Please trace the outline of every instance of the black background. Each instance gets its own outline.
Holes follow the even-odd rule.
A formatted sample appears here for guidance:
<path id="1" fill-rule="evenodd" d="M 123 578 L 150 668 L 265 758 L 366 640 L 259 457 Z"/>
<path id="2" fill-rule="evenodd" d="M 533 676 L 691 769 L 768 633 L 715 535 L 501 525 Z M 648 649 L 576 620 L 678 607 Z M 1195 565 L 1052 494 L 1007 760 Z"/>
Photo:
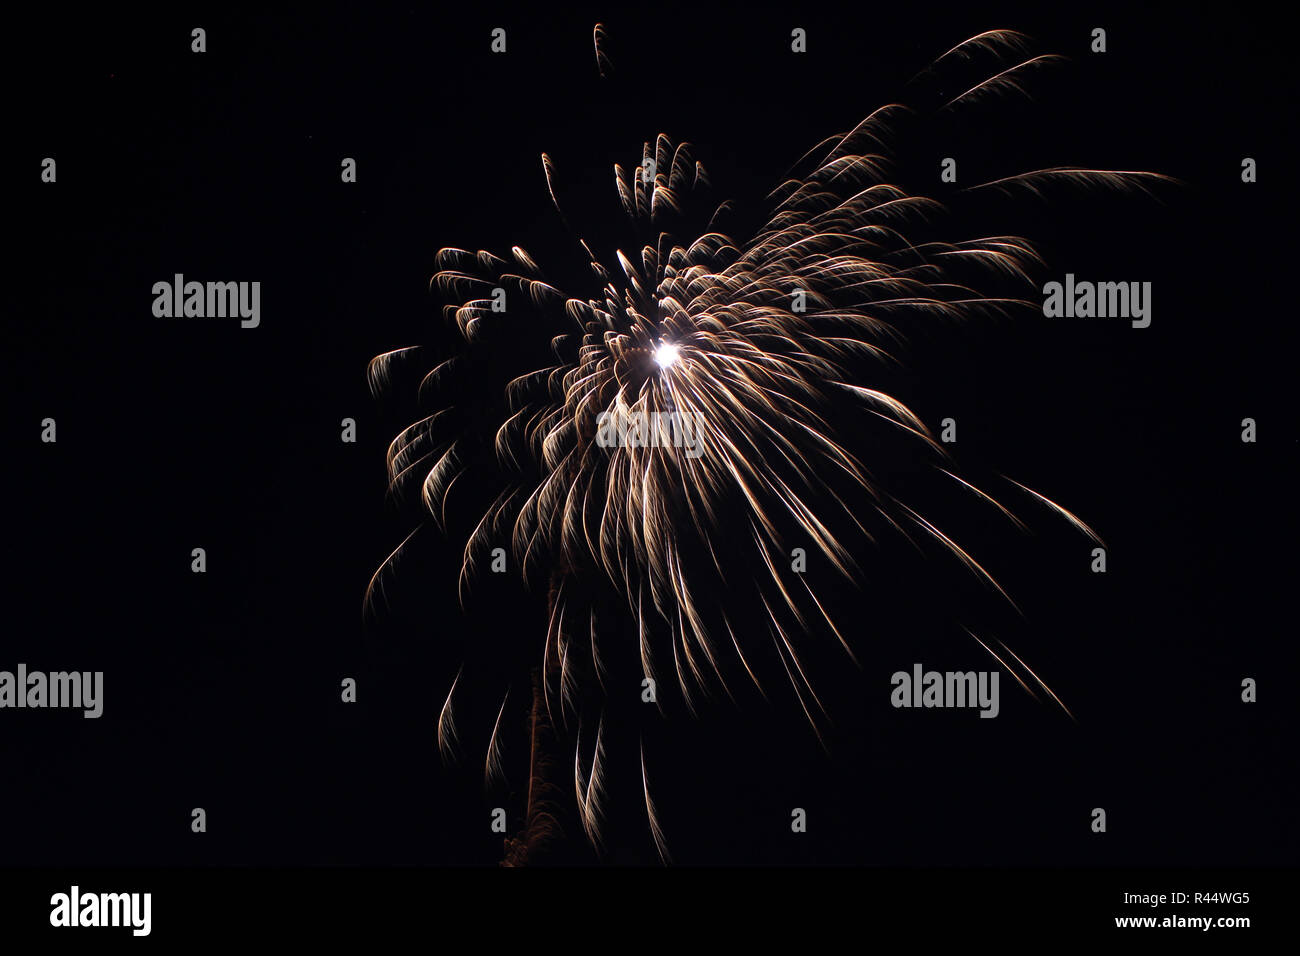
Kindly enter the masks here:
<path id="1" fill-rule="evenodd" d="M 664 732 L 656 793 L 675 858 L 682 863 L 1251 864 L 1294 862 L 1293 648 L 1294 446 L 1291 174 L 1294 109 L 1281 27 L 1244 12 L 1012 9 L 694 4 L 675 6 L 413 8 L 241 15 L 216 7 L 151 14 L 47 15 L 10 36 L 27 78 L 16 96 L 16 191 L 29 217 L 11 281 L 36 295 L 6 321 L 6 612 L 0 668 L 104 670 L 105 715 L 95 722 L 60 710 L 0 712 L 2 861 L 9 864 L 495 863 L 502 853 L 487 812 L 520 796 L 485 797 L 473 746 L 465 767 L 442 767 L 433 741 L 436 718 L 465 646 L 493 628 L 543 636 L 538 597 L 456 606 L 457 545 L 423 538 L 381 616 L 363 624 L 360 597 L 371 572 L 414 523 L 384 500 L 383 450 L 407 408 L 370 398 L 364 368 L 374 353 L 427 340 L 439 312 L 426 287 L 437 248 L 528 249 L 541 263 L 564 236 L 547 199 L 538 154 L 551 153 L 587 220 L 609 211 L 612 162 L 636 163 L 642 141 L 662 131 L 694 142 L 720 194 L 755 203 L 807 147 L 858 122 L 939 53 L 983 29 L 1014 26 L 1072 62 L 1035 79 L 1033 101 L 1009 98 L 984 122 L 955 118 L 950 143 L 925 143 L 927 171 L 954 154 L 964 183 L 1053 164 L 1156 170 L 1184 181 L 1155 199 L 1058 194 L 989 229 L 1022 229 L 1048 258 L 1046 276 L 1153 281 L 1154 323 L 1018 319 L 913 341 L 901 395 L 931 426 L 949 414 L 959 421 L 958 462 L 1005 473 L 1061 501 L 1096 527 L 1109 546 L 1109 573 L 1091 575 L 1083 539 L 1055 533 L 1011 540 L 991 557 L 1029 621 L 1014 645 L 1073 708 L 1078 725 L 1003 684 L 1002 717 L 889 709 L 888 673 L 928 659 L 861 608 L 846 630 L 875 642 L 855 700 L 840 700 L 829 758 L 788 714 L 727 711 Z M 199 280 L 261 280 L 263 325 L 154 319 L 150 286 L 178 272 Z M 610 27 L 614 75 L 597 77 L 590 31 L 598 19 Z M 488 52 L 492 27 L 508 29 L 509 54 Z M 788 52 L 792 27 L 808 29 L 809 54 Z M 1108 29 L 1108 53 L 1087 52 L 1092 27 Z M 1259 160 L 1260 183 L 1240 182 L 1241 157 Z M 42 157 L 58 159 L 58 184 L 38 182 Z M 358 184 L 338 181 L 342 157 L 358 159 Z M 809 833 L 789 832 L 793 806 L 809 810 Z M 58 419 L 58 444 L 41 445 L 39 422 Z M 359 703 L 339 702 L 342 678 L 358 679 Z M 1239 702 L 1245 676 L 1260 681 L 1259 703 Z M 342 417 L 359 421 L 359 442 L 339 442 Z M 1108 809 L 1108 833 L 1089 832 L 1090 810 Z M 1239 441 L 1244 416 L 1259 421 L 1258 444 Z M 207 29 L 208 53 L 189 52 L 192 27 Z M 208 573 L 190 573 L 191 548 L 207 549 Z M 639 861 L 645 848 L 613 846 L 609 859 Z M 208 833 L 190 832 L 191 808 L 207 809 Z"/>

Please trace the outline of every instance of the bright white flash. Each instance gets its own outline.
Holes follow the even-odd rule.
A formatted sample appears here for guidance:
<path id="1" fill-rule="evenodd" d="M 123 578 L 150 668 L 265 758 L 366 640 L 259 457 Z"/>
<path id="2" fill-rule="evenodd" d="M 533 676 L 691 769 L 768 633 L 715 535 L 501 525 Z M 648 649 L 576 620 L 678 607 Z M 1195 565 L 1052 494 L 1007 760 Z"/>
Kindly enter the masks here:
<path id="1" fill-rule="evenodd" d="M 654 350 L 653 357 L 656 363 L 662 368 L 667 368 L 674 364 L 677 360 L 679 355 L 679 350 L 678 346 L 667 343 L 662 343 Z"/>

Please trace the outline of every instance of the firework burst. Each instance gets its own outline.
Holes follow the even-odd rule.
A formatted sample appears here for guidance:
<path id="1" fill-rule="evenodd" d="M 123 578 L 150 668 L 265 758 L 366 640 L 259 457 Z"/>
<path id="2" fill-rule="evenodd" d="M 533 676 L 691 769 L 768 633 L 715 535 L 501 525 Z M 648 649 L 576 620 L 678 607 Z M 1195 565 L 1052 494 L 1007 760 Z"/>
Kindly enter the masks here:
<path id="1" fill-rule="evenodd" d="M 633 660 L 636 673 L 671 688 L 688 710 L 716 691 L 731 697 L 736 677 L 768 693 L 774 678 L 790 690 L 818 736 L 828 716 L 807 657 L 822 637 L 855 659 L 822 594 L 790 569 L 790 549 L 799 546 L 834 569 L 841 581 L 862 582 L 856 555 L 900 541 L 947 555 L 1002 599 L 1011 600 L 983 564 L 887 476 L 896 462 L 924 463 L 962 494 L 1016 525 L 1022 521 L 1009 506 L 957 473 L 925 424 L 901 401 L 874 385 L 871 369 L 897 364 L 891 348 L 920 323 L 959 321 L 1033 304 L 995 290 L 1026 285 L 1038 258 L 1028 240 L 1011 235 L 945 235 L 945 206 L 896 186 L 889 143 L 901 116 L 950 111 L 1021 90 L 1027 76 L 1058 58 L 1028 55 L 1025 36 L 1001 29 L 966 40 L 913 81 L 912 101 L 880 107 L 851 129 L 814 147 L 767 197 L 765 222 L 739 239 L 722 230 L 731 206 L 706 200 L 712 185 L 689 145 L 661 135 L 644 146 L 636 165 L 614 167 L 614 187 L 640 243 L 600 255 L 572 233 L 593 280 L 582 296 L 558 289 L 530 254 L 516 246 L 507 257 L 455 248 L 441 249 L 433 282 L 462 346 L 422 375 L 419 391 L 435 408 L 395 436 L 387 460 L 393 491 L 417 482 L 430 515 L 444 527 L 458 488 L 492 486 L 497 493 L 466 537 L 461 595 L 492 548 L 508 545 L 526 580 L 546 581 L 551 593 L 549 626 L 532 650 L 540 670 L 539 705 L 575 738 L 574 791 L 583 824 L 593 842 L 600 842 L 604 758 L 611 741 L 604 703 L 614 660 Z M 1054 184 L 1142 190 L 1161 177 L 1146 173 L 1060 167 L 1016 173 L 972 189 L 1038 194 Z M 1030 693 L 1056 696 L 1009 647 L 971 633 Z M 402 347 L 372 359 L 369 377 L 378 391 L 421 354 Z M 1005 490 L 1029 506 L 1046 508 L 1094 538 L 1086 524 L 1047 498 L 1011 481 Z M 439 745 L 449 753 L 456 742 L 456 678 L 439 719 Z M 488 775 L 500 771 L 504 698 L 486 749 Z M 608 627 L 593 588 L 612 594 L 629 628 Z M 736 627 L 732 608 L 760 611 L 766 633 Z M 657 846 L 664 847 L 640 753 L 645 809 Z M 567 229 L 551 157 L 542 155 L 544 181 Z M 471 395 L 501 394 L 501 416 L 483 415 Z M 503 337 L 511 354 L 534 354 L 522 367 L 502 371 Z M 609 72 L 603 26 L 594 35 L 599 73 Z M 371 578 L 370 602 L 401 547 Z M 937 75 L 959 96 L 937 96 Z M 639 441 L 621 440 L 648 421 Z"/>

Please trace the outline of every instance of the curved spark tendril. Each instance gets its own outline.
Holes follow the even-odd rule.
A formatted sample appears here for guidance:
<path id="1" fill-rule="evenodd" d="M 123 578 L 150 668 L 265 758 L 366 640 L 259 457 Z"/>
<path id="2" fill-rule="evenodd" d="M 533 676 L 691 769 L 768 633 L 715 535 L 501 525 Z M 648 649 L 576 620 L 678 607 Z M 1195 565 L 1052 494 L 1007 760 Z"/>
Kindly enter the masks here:
<path id="1" fill-rule="evenodd" d="M 640 248 L 602 262 L 584 239 L 574 238 L 596 284 L 584 298 L 552 286 L 533 256 L 516 246 L 508 258 L 451 247 L 440 250 L 431 286 L 452 303 L 444 311 L 462 337 L 462 351 L 429 370 L 418 387 L 441 403 L 433 413 L 400 431 L 387 450 L 390 484 L 395 493 L 416 480 L 435 523 L 447 526 L 448 500 L 460 481 L 475 483 L 481 469 L 494 469 L 502 489 L 467 538 L 461 577 L 462 594 L 484 554 L 507 538 L 526 578 L 554 573 L 552 611 L 542 652 L 547 707 L 565 723 L 578 714 L 574 790 L 588 836 L 599 843 L 604 753 L 610 745 L 604 712 L 581 716 L 584 683 L 603 686 L 608 664 L 594 609 L 574 593 L 584 574 L 602 576 L 636 624 L 638 667 L 651 679 L 670 669 L 687 709 L 714 687 L 731 696 L 725 673 L 743 673 L 765 696 L 768 688 L 757 659 L 777 660 L 818 736 L 827 711 L 814 690 L 803 653 L 811 631 L 824 628 L 853 659 L 821 596 L 786 564 L 793 539 L 853 581 L 859 567 L 836 529 L 846 528 L 874 543 L 885 533 L 939 547 L 1009 602 L 997 581 L 970 552 L 886 485 L 832 424 L 828 411 L 852 404 L 979 501 L 1022 528 L 1014 511 L 955 473 L 941 444 L 903 402 L 863 380 L 863 362 L 895 363 L 889 348 L 920 320 L 960 320 L 1031 303 L 979 292 L 975 284 L 1025 282 L 1039 260 L 1029 241 L 1012 235 L 934 239 L 944 205 L 891 184 L 890 138 L 894 122 L 914 108 L 890 103 L 812 150 L 769 195 L 770 217 L 741 241 L 713 228 L 730 207 L 722 203 L 702 230 L 683 236 L 671 231 L 711 184 L 689 145 L 661 135 L 644 146 L 639 166 L 614 166 L 614 185 L 625 215 L 647 238 Z M 548 359 L 505 382 L 508 413 L 494 425 L 491 455 L 475 455 L 458 402 L 476 350 L 491 350 L 508 316 L 493 311 L 495 288 L 528 307 L 533 335 L 544 333 Z M 1060 58 L 1028 55 L 1025 36 L 995 29 L 956 45 L 919 76 L 981 64 L 984 79 L 930 105 L 936 114 L 1022 90 L 1026 76 Z M 1039 195 L 1053 184 L 1145 190 L 1163 175 L 1058 167 L 1011 175 L 964 190 Z M 695 425 L 695 450 L 668 441 L 605 447 L 596 439 L 601 415 L 619 424 L 674 415 Z M 768 634 L 743 638 L 717 595 L 729 591 L 765 613 Z M 971 633 L 1032 694 L 1036 686 L 1065 706 L 1005 644 L 1004 656 Z M 414 354 L 408 347 L 376 356 L 368 369 L 376 391 Z M 439 743 L 446 751 L 455 744 L 452 698 L 461 682 L 458 674 L 439 718 Z M 1014 486 L 1095 540 L 1089 526 L 1054 502 L 1014 482 Z M 641 745 L 642 782 L 655 843 L 664 852 Z M 545 184 L 562 219 L 554 162 L 542 155 Z M 501 764 L 497 737 L 504 700 L 489 744 L 488 774 Z M 601 25 L 593 32 L 600 74 L 609 70 Z M 401 549 L 376 571 L 367 590 L 367 606 Z M 754 567 L 760 576 L 746 584 L 735 579 Z M 735 571 L 740 550 L 753 560 Z"/>

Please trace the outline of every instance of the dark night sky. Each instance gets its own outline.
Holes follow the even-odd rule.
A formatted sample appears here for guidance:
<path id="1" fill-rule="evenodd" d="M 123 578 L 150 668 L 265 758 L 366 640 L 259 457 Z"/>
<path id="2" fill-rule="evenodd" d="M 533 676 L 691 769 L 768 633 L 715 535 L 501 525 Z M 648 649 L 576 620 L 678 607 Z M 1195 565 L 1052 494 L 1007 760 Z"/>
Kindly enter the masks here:
<path id="1" fill-rule="evenodd" d="M 863 118 L 940 52 L 985 28 L 1016 27 L 1073 62 L 1038 77 L 1033 102 L 1015 98 L 951 125 L 951 141 L 911 143 L 919 165 L 955 153 L 970 180 L 1055 164 L 1163 171 L 1185 182 L 1156 200 L 1068 194 L 991 212 L 979 225 L 1034 238 L 1054 275 L 1154 282 L 1154 324 L 1018 319 L 914 340 L 899 394 L 930 424 L 949 414 L 959 421 L 958 461 L 976 471 L 1001 471 L 1068 504 L 1108 541 L 1109 573 L 1089 574 L 1084 543 L 1041 517 L 1039 537 L 995 539 L 993 559 L 1026 612 L 1015 643 L 1073 707 L 1078 726 L 1004 685 L 1000 719 L 889 709 L 889 673 L 945 660 L 930 637 L 846 594 L 847 631 L 870 648 L 865 671 L 831 681 L 841 695 L 831 757 L 783 710 L 715 714 L 663 730 L 659 800 L 676 860 L 689 863 L 1267 863 L 1296 858 L 1292 724 L 1294 464 L 1290 215 L 1294 112 L 1278 30 L 1245 13 L 1056 12 L 1049 5 L 938 16 L 926 5 L 656 5 L 497 9 L 239 15 L 211 10 L 35 23 L 12 37 L 37 67 L 16 106 L 19 203 L 34 211 L 12 281 L 32 285 L 34 305 L 9 314 L 4 361 L 9 491 L 2 668 L 104 670 L 106 716 L 94 722 L 66 712 L 0 712 L 1 809 L 6 863 L 492 863 L 500 858 L 473 748 L 467 768 L 442 768 L 435 751 L 434 722 L 465 645 L 498 631 L 543 638 L 538 599 L 498 595 L 462 615 L 455 602 L 456 542 L 426 538 L 396 582 L 392 611 L 363 628 L 360 597 L 371 571 L 413 524 L 384 501 L 383 450 L 407 408 L 369 397 L 364 368 L 375 352 L 430 339 L 439 313 L 426 288 L 437 248 L 527 249 L 543 262 L 565 235 L 547 200 L 538 154 L 548 151 L 569 184 L 575 217 L 594 222 L 610 210 L 612 162 L 635 163 L 642 141 L 662 131 L 695 143 L 719 193 L 754 204 L 807 147 Z M 262 281 L 262 327 L 154 320 L 150 286 L 179 272 L 197 279 Z M 595 21 L 609 25 L 615 75 L 599 80 L 590 43 Z M 791 806 L 809 809 L 810 833 L 789 833 Z M 1088 54 L 1091 27 L 1108 28 L 1110 52 Z M 488 32 L 507 27 L 510 53 L 491 56 Z M 58 159 L 58 185 L 37 181 L 42 156 Z M 808 29 L 810 53 L 789 53 L 791 27 Z M 1241 157 L 1259 159 L 1260 183 L 1240 183 Z M 1109 833 L 1087 831 L 1092 807 L 1108 808 Z M 1259 704 L 1238 701 L 1244 676 L 1260 680 Z M 339 183 L 341 157 L 358 159 L 358 184 Z M 43 417 L 58 419 L 58 445 L 38 443 Z M 359 703 L 339 703 L 339 681 L 358 678 Z M 209 834 L 190 833 L 190 808 L 207 809 Z M 188 52 L 194 25 L 207 28 L 209 53 Z M 359 421 L 357 444 L 337 440 L 344 415 Z M 189 572 L 191 547 L 207 549 L 208 574 Z M 1244 416 L 1259 420 L 1258 444 L 1238 440 Z M 640 860 L 645 848 L 628 844 L 613 859 Z"/>

